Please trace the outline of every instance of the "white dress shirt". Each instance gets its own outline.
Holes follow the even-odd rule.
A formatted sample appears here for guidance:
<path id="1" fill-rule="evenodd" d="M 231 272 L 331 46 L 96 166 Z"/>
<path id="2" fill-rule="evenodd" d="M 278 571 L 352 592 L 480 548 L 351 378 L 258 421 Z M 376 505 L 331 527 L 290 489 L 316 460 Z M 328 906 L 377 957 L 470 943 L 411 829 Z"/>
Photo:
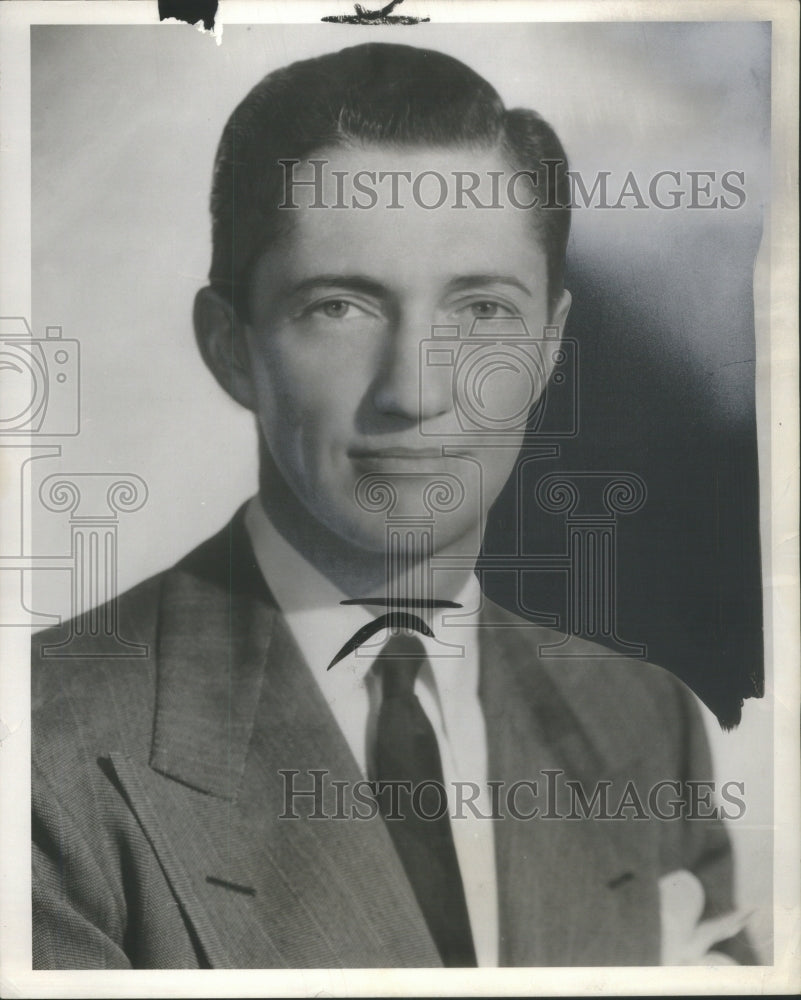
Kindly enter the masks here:
<path id="1" fill-rule="evenodd" d="M 484 718 L 478 696 L 479 666 L 477 616 L 481 598 L 478 582 L 472 574 L 456 599 L 465 610 L 436 610 L 429 621 L 435 638 L 420 635 L 428 657 L 415 682 L 415 692 L 437 736 L 448 798 L 452 833 L 463 882 L 478 966 L 493 967 L 498 964 L 498 909 L 493 827 L 490 800 L 487 785 L 487 744 Z M 310 564 L 277 531 L 267 517 L 257 496 L 248 503 L 245 520 L 259 567 L 365 778 L 371 776 L 375 725 L 381 697 L 380 681 L 371 666 L 388 637 L 387 630 L 377 633 L 372 639 L 328 670 L 329 663 L 356 631 L 376 617 L 366 606 L 340 604 L 346 596 Z M 476 786 L 480 790 L 475 800 L 476 816 L 468 803 Z M 460 804 L 459 782 L 464 793 Z"/>

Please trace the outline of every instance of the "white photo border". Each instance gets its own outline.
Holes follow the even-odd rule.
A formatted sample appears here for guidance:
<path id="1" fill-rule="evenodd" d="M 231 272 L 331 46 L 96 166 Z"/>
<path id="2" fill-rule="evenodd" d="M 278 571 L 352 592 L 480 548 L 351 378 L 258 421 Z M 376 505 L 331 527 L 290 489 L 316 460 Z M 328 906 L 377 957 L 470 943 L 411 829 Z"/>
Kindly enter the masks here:
<path id="1" fill-rule="evenodd" d="M 407 0 L 402 13 L 454 23 L 493 21 L 772 21 L 772 186 L 769 265 L 764 284 L 757 288 L 757 389 L 766 653 L 766 698 L 773 699 L 775 728 L 774 965 L 753 967 L 495 969 L 459 970 L 132 971 L 31 971 L 30 834 L 30 688 L 27 629 L 0 629 L 0 773 L 0 815 L 3 847 L 0 862 L 0 990 L 5 997 L 274 996 L 464 995 L 699 994 L 795 993 L 801 984 L 801 880 L 798 845 L 801 840 L 801 810 L 798 725 L 799 691 L 798 436 L 798 24 L 793 4 L 769 0 L 582 2 L 539 0 L 507 2 Z M 0 171 L 1 264 L 0 297 L 3 315 L 31 316 L 30 135 L 30 26 L 34 24 L 158 25 L 156 0 L 88 0 L 66 4 L 52 0 L 22 1 L 0 6 L 0 134 L 3 138 Z M 226 23 L 319 23 L 320 16 L 352 12 L 352 5 L 338 0 L 298 0 L 292 3 L 222 0 L 218 13 L 223 33 L 208 43 L 225 45 Z M 165 31 L 192 31 L 186 25 L 163 25 Z"/>

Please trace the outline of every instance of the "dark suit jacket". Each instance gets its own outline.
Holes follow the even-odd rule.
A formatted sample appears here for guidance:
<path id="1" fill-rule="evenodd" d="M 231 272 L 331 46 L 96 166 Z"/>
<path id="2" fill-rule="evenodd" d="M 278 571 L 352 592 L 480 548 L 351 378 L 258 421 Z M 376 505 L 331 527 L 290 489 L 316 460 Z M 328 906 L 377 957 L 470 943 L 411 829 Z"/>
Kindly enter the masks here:
<path id="1" fill-rule="evenodd" d="M 311 798 L 295 803 L 301 819 L 286 819 L 284 768 L 297 770 L 296 787 L 310 787 L 310 769 L 328 769 L 330 778 L 355 782 L 361 778 L 351 752 L 255 565 L 241 517 L 174 567 L 119 598 L 120 634 L 148 646 L 143 659 L 105 659 L 87 627 L 81 657 L 43 657 L 42 647 L 59 639 L 52 631 L 36 636 L 33 664 L 33 957 L 35 968 L 212 968 L 437 966 L 440 960 L 382 820 L 311 820 Z M 709 916 L 731 907 L 731 861 L 728 840 L 718 821 L 516 819 L 507 815 L 495 822 L 501 965 L 652 965 L 659 962 L 658 877 L 677 868 L 691 869 L 704 882 Z M 598 781 L 611 781 L 618 797 L 629 780 L 643 797 L 661 779 L 712 778 L 707 746 L 693 695 L 672 675 L 648 664 L 609 659 L 543 660 L 537 648 L 556 636 L 491 607 L 504 626 L 482 628 L 480 696 L 486 718 L 490 780 L 542 779 L 543 770 L 561 770 L 590 794 Z M 752 961 L 746 944 L 732 945 L 740 961 Z M 528 813 L 532 803 L 521 794 L 518 808 Z"/>

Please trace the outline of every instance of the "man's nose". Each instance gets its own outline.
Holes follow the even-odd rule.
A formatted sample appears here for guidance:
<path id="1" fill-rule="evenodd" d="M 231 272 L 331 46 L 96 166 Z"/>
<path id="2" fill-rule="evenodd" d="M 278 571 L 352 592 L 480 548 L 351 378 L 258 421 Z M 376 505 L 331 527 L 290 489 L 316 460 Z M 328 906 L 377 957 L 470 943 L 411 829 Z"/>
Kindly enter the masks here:
<path id="1" fill-rule="evenodd" d="M 452 408 L 452 368 L 430 365 L 427 361 L 425 346 L 430 338 L 430 324 L 424 326 L 408 323 L 398 323 L 389 342 L 379 377 L 375 384 L 374 401 L 377 410 L 382 413 L 421 423 L 446 413 Z"/>

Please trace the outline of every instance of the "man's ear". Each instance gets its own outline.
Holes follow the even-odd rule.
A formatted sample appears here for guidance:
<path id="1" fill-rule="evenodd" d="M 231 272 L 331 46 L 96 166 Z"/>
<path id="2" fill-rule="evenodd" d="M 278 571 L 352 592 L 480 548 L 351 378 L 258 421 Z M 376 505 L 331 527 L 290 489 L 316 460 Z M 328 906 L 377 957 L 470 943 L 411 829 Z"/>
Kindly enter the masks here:
<path id="1" fill-rule="evenodd" d="M 202 357 L 218 383 L 234 400 L 249 410 L 255 410 L 255 399 L 243 323 L 239 319 L 232 304 L 210 287 L 203 287 L 196 295 L 194 304 L 193 317 L 196 340 Z"/>
<path id="2" fill-rule="evenodd" d="M 560 327 L 560 338 L 564 333 L 564 328 L 566 321 L 572 302 L 572 298 L 571 294 L 567 289 L 563 289 L 560 297 L 552 313 L 551 324 Z"/>

